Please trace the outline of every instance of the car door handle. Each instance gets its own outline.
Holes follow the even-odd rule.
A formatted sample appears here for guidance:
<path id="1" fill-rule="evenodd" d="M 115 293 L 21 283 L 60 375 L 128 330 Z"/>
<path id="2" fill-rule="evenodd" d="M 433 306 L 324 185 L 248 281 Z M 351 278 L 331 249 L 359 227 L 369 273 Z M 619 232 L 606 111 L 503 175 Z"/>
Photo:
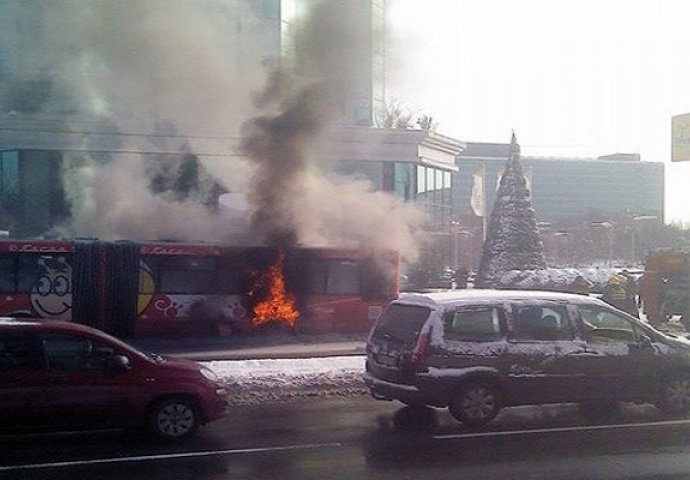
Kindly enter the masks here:
<path id="1" fill-rule="evenodd" d="M 576 357 L 603 357 L 605 356 L 602 352 L 587 350 L 589 351 L 584 351 L 574 352 L 567 354 L 567 356 Z"/>

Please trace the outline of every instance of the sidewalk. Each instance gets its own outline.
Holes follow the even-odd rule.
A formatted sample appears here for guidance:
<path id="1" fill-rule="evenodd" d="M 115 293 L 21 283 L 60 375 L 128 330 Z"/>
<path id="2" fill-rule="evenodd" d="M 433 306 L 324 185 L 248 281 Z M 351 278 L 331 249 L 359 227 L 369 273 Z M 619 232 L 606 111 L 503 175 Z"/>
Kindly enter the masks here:
<path id="1" fill-rule="evenodd" d="M 246 337 L 186 337 L 144 338 L 130 339 L 128 342 L 140 350 L 185 358 L 198 361 L 225 360 L 275 359 L 290 359 L 358 355 L 364 355 L 366 342 L 364 336 L 330 335 L 299 335 L 261 336 L 257 335 Z"/>

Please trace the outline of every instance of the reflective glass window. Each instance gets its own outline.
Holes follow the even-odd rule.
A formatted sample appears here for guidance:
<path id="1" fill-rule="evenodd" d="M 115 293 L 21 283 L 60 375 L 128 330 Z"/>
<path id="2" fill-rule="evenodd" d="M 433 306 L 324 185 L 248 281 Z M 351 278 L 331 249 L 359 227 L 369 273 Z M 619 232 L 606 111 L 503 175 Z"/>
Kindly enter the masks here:
<path id="1" fill-rule="evenodd" d="M 430 168 L 426 168 L 426 187 L 427 191 L 432 191 L 436 189 L 435 182 L 435 178 L 434 169 Z"/>

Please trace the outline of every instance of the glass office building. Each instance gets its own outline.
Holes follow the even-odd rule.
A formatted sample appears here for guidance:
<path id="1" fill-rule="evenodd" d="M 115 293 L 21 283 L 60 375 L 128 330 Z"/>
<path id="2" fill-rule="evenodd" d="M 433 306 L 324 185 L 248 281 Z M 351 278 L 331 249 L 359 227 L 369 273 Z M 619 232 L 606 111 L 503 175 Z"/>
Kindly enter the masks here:
<path id="1" fill-rule="evenodd" d="M 614 256 L 635 263 L 644 251 L 643 232 L 664 221 L 664 164 L 660 162 L 645 162 L 636 154 L 615 154 L 594 158 L 547 158 L 523 156 L 521 162 L 526 181 L 532 193 L 532 203 L 544 242 L 548 262 L 552 265 L 571 265 L 579 262 L 606 261 L 611 262 Z M 462 243 L 467 263 L 476 267 L 482 246 L 482 237 L 488 223 L 501 175 L 509 153 L 509 144 L 467 143 L 466 148 L 455 160 L 459 169 L 453 180 L 454 215 L 459 231 L 464 233 Z"/>
<path id="2" fill-rule="evenodd" d="M 452 220 L 452 191 L 451 186 L 452 170 L 408 162 L 378 161 L 374 158 L 370 161 L 361 161 L 357 162 L 347 161 L 339 162 L 337 169 L 339 173 L 347 175 L 358 175 L 366 178 L 374 190 L 393 192 L 400 199 L 407 202 L 414 202 L 424 210 L 425 228 L 430 231 L 447 233 Z"/>
<path id="3" fill-rule="evenodd" d="M 612 216 L 623 214 L 638 216 L 654 216 L 663 222 L 664 210 L 664 164 L 660 162 L 643 162 L 638 155 L 620 154 L 584 159 L 562 157 L 550 158 L 522 156 L 521 160 L 526 179 L 532 191 L 532 201 L 538 222 L 556 222 L 567 218 L 591 215 Z M 483 177 L 484 204 L 488 215 L 493 204 L 500 176 L 506 162 L 508 145 L 468 143 L 467 149 L 458 156 L 457 163 L 459 170 L 455 186 L 456 210 L 459 215 L 470 215 L 470 202 L 474 180 L 473 175 Z"/>
<path id="4" fill-rule="evenodd" d="M 318 75 L 323 75 L 325 70 L 334 77 L 330 83 L 338 88 L 337 122 L 346 125 L 371 126 L 375 124 L 377 114 L 384 110 L 386 77 L 386 48 L 385 44 L 387 0 L 351 0 L 343 1 L 321 0 L 280 0 L 280 8 L 283 64 L 293 67 L 297 75 L 310 76 L 316 66 Z M 303 36 L 307 36 L 311 39 L 305 45 Z M 312 40 L 318 38 L 317 43 Z"/>

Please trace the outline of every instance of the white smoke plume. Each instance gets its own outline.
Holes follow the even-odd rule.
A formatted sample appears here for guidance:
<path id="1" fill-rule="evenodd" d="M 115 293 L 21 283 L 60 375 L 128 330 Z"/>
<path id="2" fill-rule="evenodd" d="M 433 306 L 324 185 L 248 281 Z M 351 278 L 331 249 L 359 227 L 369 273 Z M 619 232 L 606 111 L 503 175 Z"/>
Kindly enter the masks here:
<path id="1" fill-rule="evenodd" d="M 327 178 L 306 174 L 303 178 L 303 195 L 295 199 L 294 210 L 301 213 L 296 223 L 302 235 L 304 244 L 338 244 L 351 247 L 367 246 L 376 249 L 392 249 L 398 251 L 406 260 L 413 261 L 417 258 L 423 216 L 421 210 L 404 203 L 389 192 L 372 191 L 370 182 L 364 180 L 341 176 Z"/>
<path id="2" fill-rule="evenodd" d="M 105 164 L 96 166 L 89 162 L 81 162 L 79 157 L 67 156 L 67 162 L 74 161 L 82 165 L 67 170 L 67 175 L 75 187 L 69 191 L 73 214 L 73 229 L 77 232 L 95 233 L 99 238 L 114 239 L 122 238 L 143 240 L 147 239 L 225 241 L 237 238 L 247 240 L 245 231 L 238 231 L 233 227 L 237 221 L 228 214 L 211 211 L 202 204 L 193 201 L 181 202 L 167 201 L 164 197 L 153 194 L 147 186 L 143 163 L 139 155 L 116 155 Z"/>

